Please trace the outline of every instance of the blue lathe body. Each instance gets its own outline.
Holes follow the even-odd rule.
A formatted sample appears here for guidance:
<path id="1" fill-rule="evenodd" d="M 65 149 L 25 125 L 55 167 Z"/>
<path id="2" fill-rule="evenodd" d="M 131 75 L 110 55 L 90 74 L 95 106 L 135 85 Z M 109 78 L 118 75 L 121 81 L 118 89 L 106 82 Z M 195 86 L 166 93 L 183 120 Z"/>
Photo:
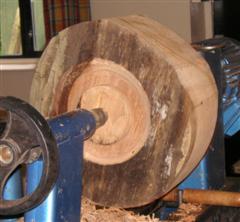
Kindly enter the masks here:
<path id="1" fill-rule="evenodd" d="M 81 110 L 48 120 L 49 125 L 53 132 L 57 142 L 59 150 L 60 164 L 60 171 L 56 185 L 47 198 L 41 205 L 25 214 L 25 221 L 28 222 L 34 221 L 38 222 L 43 221 L 80 221 L 81 198 L 82 190 L 81 186 L 82 182 L 81 178 L 82 172 L 83 146 L 84 140 L 92 135 L 96 128 L 96 122 L 94 116 L 89 112 L 85 110 Z M 29 193 L 33 192 L 36 188 L 41 177 L 42 169 L 42 161 L 40 160 L 28 166 L 28 173 L 29 181 L 27 184 L 27 189 Z"/>

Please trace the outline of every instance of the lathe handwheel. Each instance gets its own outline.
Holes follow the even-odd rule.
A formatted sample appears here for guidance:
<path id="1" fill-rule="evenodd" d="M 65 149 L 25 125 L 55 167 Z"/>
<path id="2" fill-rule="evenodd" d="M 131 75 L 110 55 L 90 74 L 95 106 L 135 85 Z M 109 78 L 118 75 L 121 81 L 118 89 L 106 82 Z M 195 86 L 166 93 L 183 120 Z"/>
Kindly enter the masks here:
<path id="1" fill-rule="evenodd" d="M 5 112 L 7 115 L 5 122 L 5 126 L 3 127 L 4 124 L 0 122 L 2 130 L 0 132 L 0 215 L 14 215 L 22 213 L 38 205 L 44 200 L 51 190 L 57 178 L 58 172 L 58 154 L 56 142 L 50 129 L 45 119 L 32 107 L 28 104 L 18 99 L 11 97 L 0 97 L 0 114 Z M 4 187 L 9 177 L 18 166 L 31 163 L 42 157 L 43 165 L 42 177 L 38 186 L 34 192 L 30 194 L 27 194 L 21 198 L 16 200 L 4 200 Z"/>

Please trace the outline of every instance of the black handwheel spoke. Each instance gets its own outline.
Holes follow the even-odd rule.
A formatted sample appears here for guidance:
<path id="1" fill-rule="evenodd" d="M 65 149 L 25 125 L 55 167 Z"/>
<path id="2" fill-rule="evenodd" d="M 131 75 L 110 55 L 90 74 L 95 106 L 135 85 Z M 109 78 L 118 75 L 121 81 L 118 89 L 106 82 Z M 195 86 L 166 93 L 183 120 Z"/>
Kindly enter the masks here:
<path id="1" fill-rule="evenodd" d="M 18 160 L 11 164 L 11 162 L 8 166 L 6 163 L 6 166 L 1 166 L 0 175 L 0 200 L 3 200 L 4 193 L 4 189 L 7 181 L 8 181 L 9 177 L 15 170 L 18 166 L 25 162 L 26 157 L 27 159 L 28 153 L 26 150 L 25 152 L 20 155 L 18 159 Z M 2 165 L 4 164 L 0 159 L 0 164 Z M 0 145 L 1 147 L 1 143 Z"/>
<path id="2" fill-rule="evenodd" d="M 38 146 L 39 141 L 38 143 L 36 136 L 36 132 L 31 129 L 27 120 L 22 117 L 19 117 L 17 113 L 11 112 L 9 112 L 8 122 L 7 123 L 4 131 L 2 135 L 2 140 L 10 141 L 14 141 L 15 149 L 15 151 L 17 151 L 20 153 L 25 153 L 27 149 L 28 150 L 34 147 Z"/>
<path id="3" fill-rule="evenodd" d="M 4 199 L 3 197 L 4 195 L 4 188 L 7 180 L 9 176 L 13 171 L 14 170 L 2 169 L 1 168 L 0 175 L 0 201 Z"/>
<path id="4" fill-rule="evenodd" d="M 18 116 L 17 115 L 11 112 L 8 112 L 8 115 L 6 125 L 1 137 L 2 139 L 6 139 L 13 138 L 18 134 L 20 133 L 18 132 L 22 132 L 21 131 L 19 126 L 21 125 L 21 119 L 16 117 Z"/>

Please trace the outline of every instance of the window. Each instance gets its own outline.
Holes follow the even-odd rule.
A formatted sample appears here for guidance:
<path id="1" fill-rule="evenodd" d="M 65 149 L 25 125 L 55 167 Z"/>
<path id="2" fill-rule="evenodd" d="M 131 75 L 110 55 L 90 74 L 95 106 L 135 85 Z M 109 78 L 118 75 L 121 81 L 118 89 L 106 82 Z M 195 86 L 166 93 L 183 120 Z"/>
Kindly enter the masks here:
<path id="1" fill-rule="evenodd" d="M 45 32 L 44 23 L 43 4 L 43 0 L 0 0 L 0 57 L 38 57 L 43 49 L 45 45 Z"/>
<path id="2" fill-rule="evenodd" d="M 4 0 L 0 0 L 0 50 L 0 54 L 1 56 L 6 55 L 20 55 L 22 54 L 22 50 L 20 28 L 20 22 L 19 7 L 18 0 Z"/>

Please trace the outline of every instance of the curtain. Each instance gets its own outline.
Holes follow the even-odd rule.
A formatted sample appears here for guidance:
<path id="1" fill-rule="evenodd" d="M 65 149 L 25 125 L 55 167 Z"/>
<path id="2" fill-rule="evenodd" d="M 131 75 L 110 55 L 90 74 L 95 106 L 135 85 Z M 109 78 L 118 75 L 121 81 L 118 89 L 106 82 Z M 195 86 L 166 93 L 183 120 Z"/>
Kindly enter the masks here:
<path id="1" fill-rule="evenodd" d="M 58 33 L 58 32 L 67 27 L 77 23 L 90 20 L 90 0 L 43 0 L 44 8 L 45 31 L 46 35 L 46 42 L 48 43 L 50 39 Z"/>

